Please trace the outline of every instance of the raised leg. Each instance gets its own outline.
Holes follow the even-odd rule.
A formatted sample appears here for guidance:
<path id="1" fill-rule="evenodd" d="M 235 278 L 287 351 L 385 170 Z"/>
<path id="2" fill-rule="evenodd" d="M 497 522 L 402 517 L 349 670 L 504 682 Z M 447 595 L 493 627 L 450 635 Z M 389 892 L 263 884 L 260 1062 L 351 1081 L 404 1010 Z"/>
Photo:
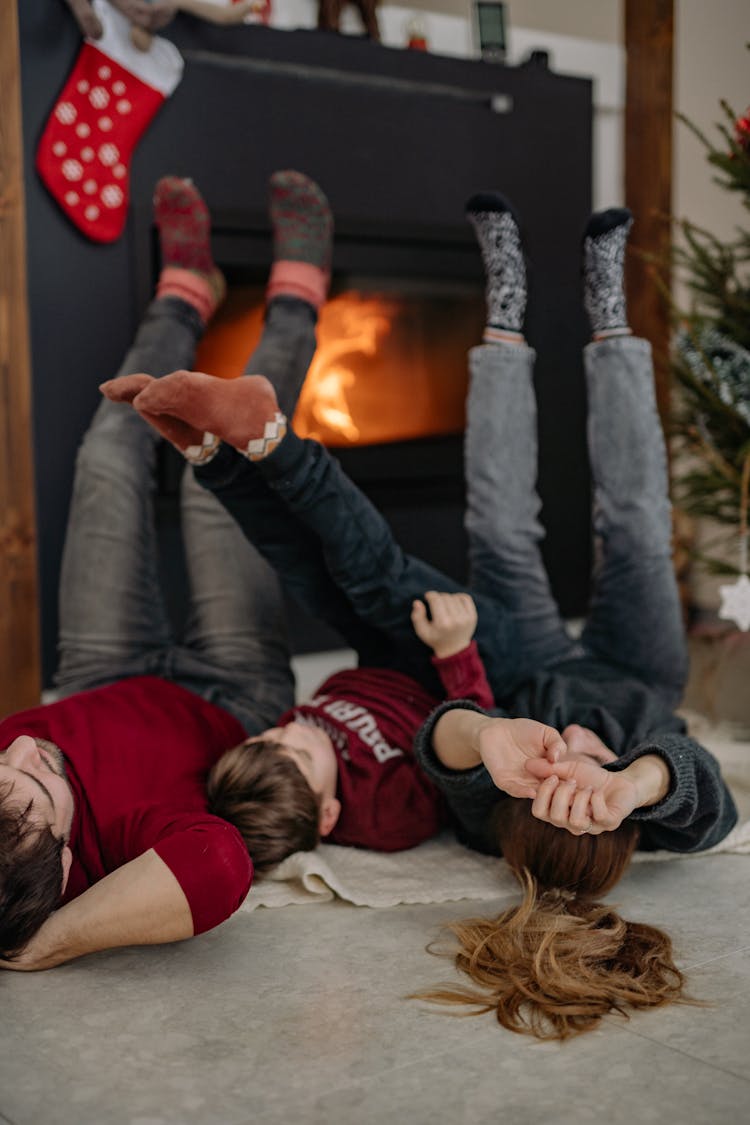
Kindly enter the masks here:
<path id="1" fill-rule="evenodd" d="M 589 448 L 594 490 L 594 529 L 598 547 L 591 606 L 582 641 L 586 649 L 645 681 L 674 705 L 682 694 L 687 668 L 685 637 L 671 551 L 671 512 L 663 435 L 656 407 L 650 344 L 633 336 L 617 336 L 589 344 L 584 352 L 589 404 Z"/>
<path id="2" fill-rule="evenodd" d="M 406 672 L 436 691 L 438 682 L 427 651 L 413 632 L 410 620 L 411 603 L 429 590 L 458 591 L 463 587 L 399 547 L 383 517 L 345 474 L 336 460 L 318 442 L 302 441 L 290 430 L 277 448 L 255 466 L 236 453 L 228 475 L 219 487 L 223 501 L 246 530 L 250 521 L 258 530 L 250 533 L 293 590 L 308 604 L 339 628 L 359 652 L 361 662 L 383 665 Z M 492 685 L 498 695 L 509 689 L 516 676 L 516 649 L 508 616 L 494 601 L 479 596 L 477 641 Z M 285 520 L 278 511 L 264 532 L 257 495 L 248 497 L 261 473 L 272 499 L 287 511 Z M 319 573 L 327 575 L 324 587 L 310 585 L 310 576 Z M 283 542 L 275 541 L 267 528 L 283 535 Z M 346 610 L 343 623 L 335 618 L 342 606 Z M 323 566 L 309 567 L 309 554 Z M 229 451 L 224 447 L 221 455 L 229 461 Z M 198 471 L 203 477 L 214 464 Z"/>
<path id="3" fill-rule="evenodd" d="M 539 520 L 541 503 L 536 490 L 537 466 L 536 402 L 533 384 L 534 351 L 525 344 L 497 343 L 476 347 L 470 354 L 470 382 L 465 449 L 467 492 L 466 525 L 469 542 L 471 589 L 504 605 L 518 630 L 518 659 L 527 675 L 572 655 L 573 647 L 553 596 L 539 546 L 545 533 Z"/>
<path id="4" fill-rule="evenodd" d="M 487 324 L 484 334 L 485 345 L 472 349 L 469 358 L 470 375 L 465 452 L 467 491 L 466 527 L 469 541 L 471 589 L 497 601 L 511 617 L 518 634 L 517 663 L 526 675 L 567 657 L 574 651 L 550 588 L 540 549 L 544 533 L 539 517 L 541 503 L 537 493 L 537 428 L 533 370 L 535 354 L 522 335 L 526 298 L 526 272 L 519 229 L 512 207 L 501 194 L 485 193 L 470 198 L 466 214 L 475 229 L 486 271 Z"/>
<path id="5" fill-rule="evenodd" d="M 158 582 L 153 499 L 157 434 L 126 404 L 103 400 L 79 449 L 61 573 L 58 689 L 67 694 L 126 676 L 162 672 L 173 640 Z M 154 199 L 155 220 L 159 229 L 162 267 L 156 299 L 150 305 L 118 374 L 160 377 L 173 369 L 192 365 L 196 343 L 221 294 L 223 282 L 210 257 L 210 222 L 205 204 L 192 184 L 169 176 L 158 183 Z"/>
<path id="6" fill-rule="evenodd" d="M 127 405 L 105 401 L 100 404 L 79 449 L 61 571 L 60 592 L 59 661 L 55 684 L 65 695 L 126 676 L 156 672 L 164 649 L 173 641 L 158 582 L 156 536 L 153 511 L 154 476 L 158 435 Z M 190 364 L 203 326 L 196 309 L 177 298 L 167 297 L 152 301 L 119 374 L 149 371 L 156 375 Z"/>
<path id="7" fill-rule="evenodd" d="M 231 712 L 251 735 L 269 727 L 294 703 L 294 678 L 291 669 L 285 610 L 277 576 L 240 529 L 232 515 L 216 497 L 197 483 L 191 469 L 186 466 L 181 487 L 181 521 L 191 598 L 183 642 L 173 656 L 173 678 Z"/>

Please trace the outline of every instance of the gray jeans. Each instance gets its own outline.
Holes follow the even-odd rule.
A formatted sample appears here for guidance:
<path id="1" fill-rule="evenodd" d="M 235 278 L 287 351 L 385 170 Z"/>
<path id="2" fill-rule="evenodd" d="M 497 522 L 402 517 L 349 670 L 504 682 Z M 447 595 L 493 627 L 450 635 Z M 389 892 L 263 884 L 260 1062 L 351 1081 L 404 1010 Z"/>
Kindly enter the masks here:
<path id="1" fill-rule="evenodd" d="M 539 521 L 540 500 L 536 491 L 537 463 L 536 406 L 532 377 L 535 354 L 527 345 L 495 344 L 476 347 L 470 354 L 471 383 L 466 436 L 467 524 L 471 562 L 470 589 L 502 602 L 515 619 L 524 666 L 531 672 L 550 668 L 562 661 L 585 655 L 615 665 L 643 681 L 674 704 L 684 688 L 687 665 L 685 639 L 671 553 L 671 523 L 664 441 L 655 403 L 650 344 L 636 337 L 618 337 L 589 344 L 584 352 L 588 398 L 588 445 L 593 484 L 593 531 L 595 539 L 593 590 L 588 617 L 579 644 L 570 639 L 554 600 L 539 549 L 544 532 Z"/>
<path id="2" fill-rule="evenodd" d="M 159 582 L 154 504 L 156 456 L 158 437 L 130 407 L 103 400 L 79 449 L 61 573 L 58 687 L 61 696 L 134 676 L 151 675 L 169 679 L 226 709 L 252 734 L 270 726 L 293 703 L 294 691 L 283 607 L 277 578 L 216 498 L 197 484 L 189 467 L 183 475 L 180 500 L 182 532 L 190 590 L 190 606 L 183 637 L 177 642 L 169 622 Z M 144 371 L 157 377 L 171 370 L 193 367 L 195 347 L 203 327 L 192 307 L 171 296 L 152 302 L 118 375 Z M 285 315 L 271 305 L 268 318 Z M 265 349 L 279 334 L 265 334 Z M 257 351 L 247 368 L 257 370 Z"/>

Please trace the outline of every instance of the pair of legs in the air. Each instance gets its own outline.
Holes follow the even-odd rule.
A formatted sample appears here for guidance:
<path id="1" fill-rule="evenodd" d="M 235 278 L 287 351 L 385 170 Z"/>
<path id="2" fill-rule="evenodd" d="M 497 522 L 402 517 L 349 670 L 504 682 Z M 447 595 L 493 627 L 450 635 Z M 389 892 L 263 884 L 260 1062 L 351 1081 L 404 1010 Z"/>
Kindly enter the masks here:
<path id="1" fill-rule="evenodd" d="M 284 611 L 277 578 L 218 500 L 197 484 L 188 465 L 181 484 L 181 521 L 191 598 L 183 637 L 176 641 L 160 589 L 153 503 L 158 434 L 127 406 L 103 400 L 79 450 L 61 574 L 58 690 L 66 695 L 135 675 L 155 675 L 170 679 L 225 708 L 253 735 L 268 726 L 293 703 L 294 683 L 290 667 Z M 154 200 L 163 266 L 156 298 L 152 301 L 120 370 L 120 377 L 145 370 L 157 375 L 193 366 L 196 346 L 224 286 L 210 255 L 210 215 L 192 184 L 171 177 L 159 182 Z M 303 176 L 285 172 L 271 181 L 271 213 L 276 242 L 265 337 L 250 360 L 250 370 L 276 369 L 283 374 L 306 369 L 314 350 L 315 301 L 325 293 L 331 238 L 330 213 L 322 193 Z M 280 399 L 291 413 L 302 382 L 286 377 L 276 385 Z M 310 264 L 310 247 L 300 245 L 300 231 L 310 230 L 321 267 Z"/>
<path id="2" fill-rule="evenodd" d="M 472 351 L 466 451 L 471 574 L 470 587 L 480 612 L 476 638 L 498 702 L 522 679 L 566 661 L 590 656 L 641 679 L 673 704 L 681 693 L 685 669 L 684 639 L 671 561 L 671 535 L 664 444 L 655 405 L 649 344 L 630 336 L 624 316 L 621 272 L 630 215 L 613 211 L 592 217 L 584 242 L 584 291 L 595 338 L 585 352 L 597 559 L 590 613 L 580 642 L 570 640 L 554 601 L 539 550 L 542 533 L 536 489 L 536 413 L 532 379 L 534 354 L 522 337 L 526 284 L 520 236 L 513 213 L 501 196 L 476 196 L 468 206 L 487 268 L 488 326 L 484 344 Z M 182 449 L 202 446 L 206 430 L 224 441 L 196 471 L 197 478 L 219 498 L 289 586 L 313 610 L 333 623 L 359 652 L 361 662 L 395 667 L 434 688 L 429 654 L 410 628 L 410 605 L 428 589 L 456 590 L 460 587 L 399 548 L 382 517 L 345 476 L 336 462 L 317 442 L 302 441 L 280 421 L 277 403 L 264 378 L 239 379 L 231 385 L 204 375 L 176 373 L 162 380 L 110 385 L 105 392 L 130 402 Z M 270 318 L 263 339 L 269 346 L 276 330 Z M 274 382 L 279 374 L 269 366 L 259 368 Z M 300 310 L 289 309 L 303 332 Z"/>

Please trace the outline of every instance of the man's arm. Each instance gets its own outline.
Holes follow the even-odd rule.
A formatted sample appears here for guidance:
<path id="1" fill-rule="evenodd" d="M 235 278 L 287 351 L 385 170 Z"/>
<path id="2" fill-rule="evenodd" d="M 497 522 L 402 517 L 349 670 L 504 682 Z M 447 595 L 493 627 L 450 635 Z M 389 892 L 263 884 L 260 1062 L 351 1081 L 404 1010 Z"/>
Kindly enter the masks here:
<path id="1" fill-rule="evenodd" d="M 22 971 L 47 969 L 90 953 L 123 946 L 155 944 L 177 941 L 193 936 L 194 924 L 188 901 L 176 877 L 155 851 L 151 849 L 108 875 L 75 899 L 51 915 L 16 959 L 11 962 L 0 960 L 0 968 Z"/>

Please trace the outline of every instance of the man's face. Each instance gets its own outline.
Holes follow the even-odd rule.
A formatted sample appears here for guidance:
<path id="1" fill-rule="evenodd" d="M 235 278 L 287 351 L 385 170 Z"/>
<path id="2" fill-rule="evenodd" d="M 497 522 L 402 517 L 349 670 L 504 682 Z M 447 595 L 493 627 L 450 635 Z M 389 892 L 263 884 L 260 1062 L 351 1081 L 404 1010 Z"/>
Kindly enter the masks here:
<path id="1" fill-rule="evenodd" d="M 11 783 L 12 787 L 7 800 L 21 809 L 29 808 L 29 822 L 40 827 L 48 826 L 56 838 L 68 841 L 74 813 L 73 795 L 65 775 L 64 761 L 61 751 L 52 743 L 26 735 L 20 735 L 0 755 L 0 784 Z"/>

